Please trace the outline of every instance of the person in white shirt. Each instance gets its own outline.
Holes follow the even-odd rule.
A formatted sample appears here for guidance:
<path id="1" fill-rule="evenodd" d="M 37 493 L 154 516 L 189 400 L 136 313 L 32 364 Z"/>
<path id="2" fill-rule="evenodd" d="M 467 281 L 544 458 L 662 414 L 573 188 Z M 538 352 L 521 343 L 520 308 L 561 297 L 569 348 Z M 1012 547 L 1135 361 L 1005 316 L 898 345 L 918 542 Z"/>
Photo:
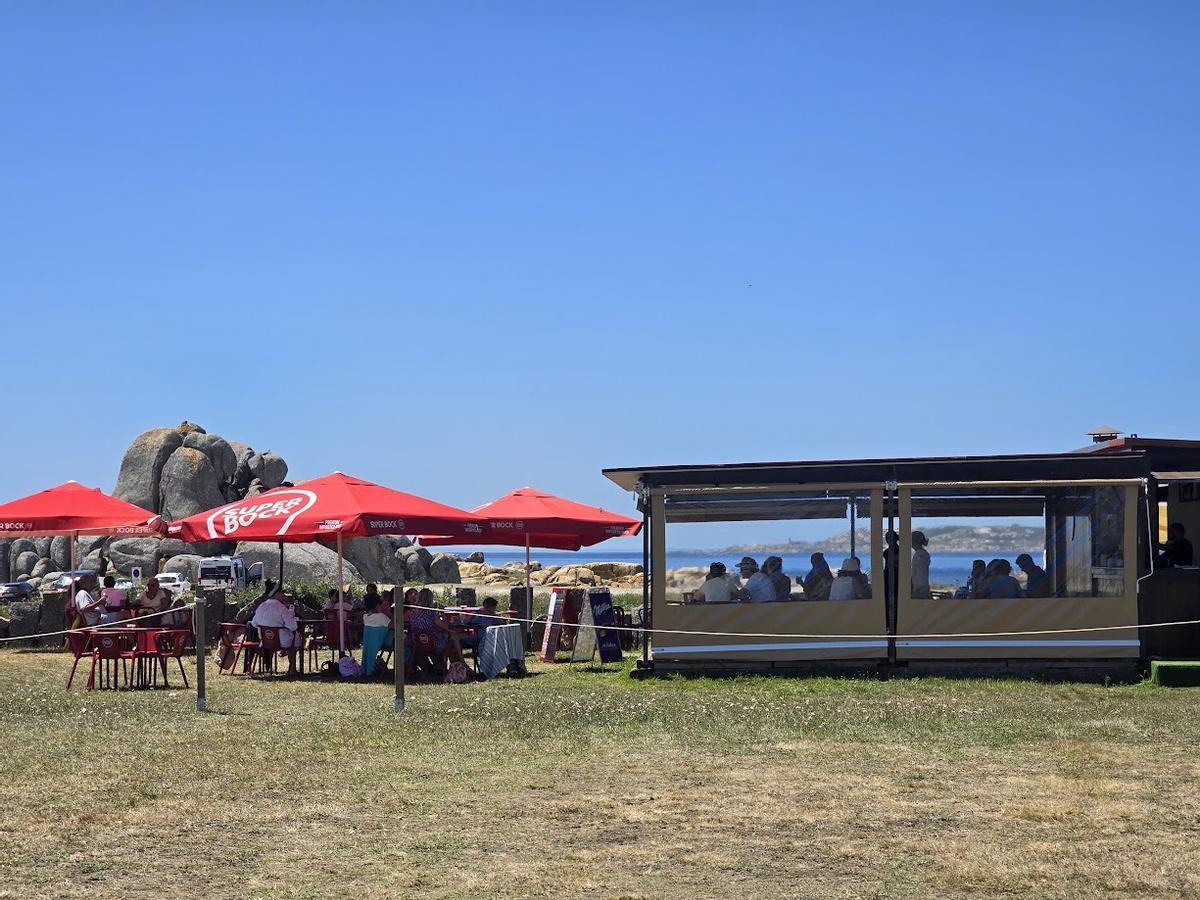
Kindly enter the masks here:
<path id="1" fill-rule="evenodd" d="M 94 598 L 90 592 L 94 589 L 96 581 L 94 575 L 88 574 L 79 578 L 75 598 L 75 606 L 87 627 L 94 627 L 100 624 L 104 602 L 103 598 Z"/>
<path id="2" fill-rule="evenodd" d="M 775 602 L 776 596 L 776 588 L 770 577 L 761 571 L 756 560 L 748 556 L 739 561 L 738 568 L 741 577 L 745 582 L 745 586 L 740 593 L 740 598 L 747 602 Z"/>
<path id="3" fill-rule="evenodd" d="M 718 603 L 729 603 L 734 601 L 735 587 L 727 577 L 726 566 L 720 562 L 712 562 L 705 581 L 695 592 L 702 601 L 709 604 Z"/>
<path id="4" fill-rule="evenodd" d="M 250 623 L 256 628 L 268 627 L 278 629 L 280 646 L 287 650 L 289 663 L 288 674 L 295 674 L 295 641 L 298 624 L 293 608 L 284 602 L 285 596 L 283 586 L 278 586 L 273 595 L 269 597 L 258 606 Z"/>
<path id="5" fill-rule="evenodd" d="M 322 609 L 336 611 L 339 607 L 339 591 L 335 588 L 328 592 L 327 600 Z M 354 608 L 352 600 L 347 592 L 343 592 L 341 596 L 341 607 L 344 611 L 349 612 Z"/>
<path id="6" fill-rule="evenodd" d="M 829 598 L 832 601 L 866 599 L 870 598 L 871 592 L 869 583 L 865 575 L 861 572 L 860 561 L 855 557 L 851 557 L 844 560 L 831 588 Z"/>
<path id="7" fill-rule="evenodd" d="M 911 537 L 913 549 L 911 569 L 911 597 L 928 599 L 932 597 L 929 578 L 930 562 L 930 555 L 927 549 L 928 540 L 922 531 L 913 531 Z"/>

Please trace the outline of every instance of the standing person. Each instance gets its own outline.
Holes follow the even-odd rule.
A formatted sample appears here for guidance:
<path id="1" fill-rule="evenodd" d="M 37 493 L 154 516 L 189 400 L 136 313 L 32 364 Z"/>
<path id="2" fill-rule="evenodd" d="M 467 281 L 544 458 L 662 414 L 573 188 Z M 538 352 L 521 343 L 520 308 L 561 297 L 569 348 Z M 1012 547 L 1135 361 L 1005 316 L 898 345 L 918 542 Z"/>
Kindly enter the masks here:
<path id="1" fill-rule="evenodd" d="M 287 650 L 288 662 L 287 676 L 296 675 L 295 662 L 295 653 L 296 635 L 299 627 L 293 608 L 285 603 L 284 589 L 281 583 L 276 589 L 274 593 L 261 603 L 255 611 L 250 623 L 257 629 L 268 627 L 278 629 L 280 646 Z"/>
<path id="2" fill-rule="evenodd" d="M 1171 523 L 1168 529 L 1168 539 L 1162 546 L 1162 550 L 1158 558 L 1159 564 L 1168 567 L 1193 565 L 1193 548 L 1191 543 L 1186 537 L 1185 527 L 1179 522 Z"/>
<path id="3" fill-rule="evenodd" d="M 810 556 L 811 570 L 802 582 L 806 599 L 810 600 L 821 601 L 830 599 L 830 592 L 834 579 L 833 575 L 827 562 L 822 552 L 815 552 Z"/>
<path id="4" fill-rule="evenodd" d="M 735 588 L 727 576 L 726 565 L 718 561 L 710 564 L 704 583 L 698 588 L 696 592 L 705 604 L 719 604 L 732 602 Z"/>
<path id="5" fill-rule="evenodd" d="M 77 582 L 77 588 L 75 596 L 75 607 L 78 613 L 82 617 L 84 625 L 88 627 L 94 627 L 101 624 L 104 599 L 93 596 L 91 592 L 95 589 L 96 581 L 95 576 L 89 573 L 80 577 Z"/>
<path id="6" fill-rule="evenodd" d="M 1025 596 L 1033 598 L 1048 598 L 1052 596 L 1050 580 L 1047 572 L 1035 563 L 1031 555 L 1026 552 L 1017 556 L 1016 565 L 1026 574 L 1026 583 L 1024 591 Z"/>
<path id="7" fill-rule="evenodd" d="M 883 553 L 884 565 L 885 596 L 890 604 L 895 601 L 895 590 L 898 585 L 899 573 L 899 551 L 898 536 L 896 532 L 888 530 L 885 536 L 886 545 Z"/>
<path id="8" fill-rule="evenodd" d="M 911 538 L 913 549 L 911 569 L 911 597 L 921 599 L 930 599 L 932 595 L 929 578 L 930 564 L 930 555 L 927 549 L 928 540 L 922 531 L 913 531 Z"/>

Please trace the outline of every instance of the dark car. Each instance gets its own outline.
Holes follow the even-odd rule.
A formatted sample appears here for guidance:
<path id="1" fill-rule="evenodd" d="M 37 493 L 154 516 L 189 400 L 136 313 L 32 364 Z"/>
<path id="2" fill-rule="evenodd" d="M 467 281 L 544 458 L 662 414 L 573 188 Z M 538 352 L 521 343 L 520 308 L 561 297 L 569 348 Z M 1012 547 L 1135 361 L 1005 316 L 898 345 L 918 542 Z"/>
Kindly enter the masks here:
<path id="1" fill-rule="evenodd" d="M 27 582 L 11 582 L 0 585 L 0 602 L 16 602 L 25 601 L 31 598 L 36 592 L 35 587 Z"/>

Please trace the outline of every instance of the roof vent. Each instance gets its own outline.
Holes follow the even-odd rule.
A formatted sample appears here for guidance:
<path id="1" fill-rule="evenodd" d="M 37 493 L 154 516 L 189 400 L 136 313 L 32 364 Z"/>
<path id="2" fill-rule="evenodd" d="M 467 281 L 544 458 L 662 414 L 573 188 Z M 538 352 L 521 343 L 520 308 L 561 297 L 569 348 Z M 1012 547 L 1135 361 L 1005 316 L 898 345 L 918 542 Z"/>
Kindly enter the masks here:
<path id="1" fill-rule="evenodd" d="M 1087 433 L 1094 443 L 1103 443 L 1114 440 L 1120 437 L 1122 433 L 1118 428 L 1108 425 L 1104 425 L 1093 429 Z"/>

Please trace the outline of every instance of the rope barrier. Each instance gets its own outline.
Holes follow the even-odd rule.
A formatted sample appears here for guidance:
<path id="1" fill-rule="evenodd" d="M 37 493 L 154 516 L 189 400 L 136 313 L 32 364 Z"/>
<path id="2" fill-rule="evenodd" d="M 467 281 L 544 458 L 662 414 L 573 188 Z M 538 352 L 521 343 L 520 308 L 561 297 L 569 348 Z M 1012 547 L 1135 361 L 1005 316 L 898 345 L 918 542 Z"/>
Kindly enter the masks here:
<path id="1" fill-rule="evenodd" d="M 141 615 L 133 619 L 100 624 L 95 626 L 85 626 L 78 628 L 27 635 L 5 637 L 0 639 L 0 643 L 20 641 L 31 641 L 43 638 L 104 629 L 118 629 L 143 620 L 169 615 L 194 608 L 197 603 L 193 602 L 158 612 Z"/>
<path id="2" fill-rule="evenodd" d="M 1058 629 L 1044 629 L 1028 631 L 1006 631 L 910 634 L 853 634 L 736 632 L 646 628 L 627 626 L 561 623 L 565 627 L 660 634 L 726 637 L 742 637 L 800 639 L 832 639 L 880 640 L 897 639 L 906 640 L 948 638 L 976 638 L 1045 635 L 1084 633 L 1192 625 L 1200 625 L 1200 619 L 1171 622 Z M 495 616 L 504 620 L 496 624 L 527 623 L 535 624 L 544 620 Z M 442 612 L 442 608 L 403 604 L 406 609 L 424 609 Z"/>

